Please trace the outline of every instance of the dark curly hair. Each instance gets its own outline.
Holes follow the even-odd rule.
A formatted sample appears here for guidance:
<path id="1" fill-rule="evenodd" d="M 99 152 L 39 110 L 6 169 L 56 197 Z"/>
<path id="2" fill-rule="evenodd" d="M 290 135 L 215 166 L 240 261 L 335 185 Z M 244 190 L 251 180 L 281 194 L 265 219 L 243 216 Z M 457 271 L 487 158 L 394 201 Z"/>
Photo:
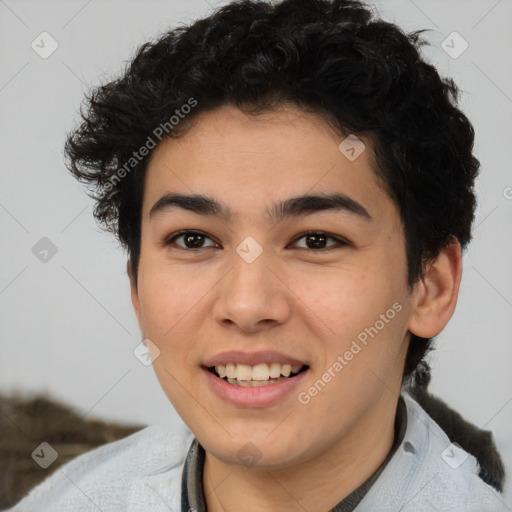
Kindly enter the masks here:
<path id="1" fill-rule="evenodd" d="M 114 233 L 129 253 L 131 267 L 136 281 L 140 249 L 142 202 L 145 172 L 152 151 L 141 151 L 155 135 L 156 127 L 166 126 L 165 137 L 180 137 L 199 113 L 229 104 L 253 115 L 277 109 L 287 103 L 318 114 L 343 134 L 366 134 L 372 138 L 381 183 L 399 208 L 405 232 L 408 279 L 410 287 L 423 275 L 424 265 L 456 236 L 464 249 L 469 241 L 476 203 L 473 186 L 480 164 L 473 154 L 474 130 L 467 118 L 457 107 L 459 91 L 452 79 L 441 78 L 435 68 L 421 57 L 422 31 L 406 34 L 396 25 L 376 18 L 370 8 L 357 0 L 285 0 L 277 4 L 254 0 L 243 0 L 229 4 L 190 25 L 173 29 L 154 41 L 143 44 L 120 78 L 93 89 L 87 98 L 86 113 L 81 109 L 82 123 L 67 139 L 65 149 L 68 167 L 75 177 L 88 185 L 96 203 L 94 215 L 104 228 Z M 404 367 L 404 380 L 416 373 L 430 371 L 424 357 L 432 347 L 432 339 L 412 335 Z M 416 382 L 426 381 L 419 375 Z M 123 167 L 122 180 L 118 170 Z"/>

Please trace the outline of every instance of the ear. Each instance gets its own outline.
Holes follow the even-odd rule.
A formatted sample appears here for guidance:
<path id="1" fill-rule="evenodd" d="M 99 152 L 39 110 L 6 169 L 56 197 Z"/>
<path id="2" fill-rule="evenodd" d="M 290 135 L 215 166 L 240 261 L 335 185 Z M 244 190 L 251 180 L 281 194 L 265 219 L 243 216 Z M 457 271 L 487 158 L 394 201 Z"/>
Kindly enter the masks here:
<path id="1" fill-rule="evenodd" d="M 130 283 L 131 299 L 135 314 L 137 318 L 138 324 L 142 332 L 141 316 L 140 311 L 140 304 L 138 294 L 137 283 L 133 274 L 132 269 L 132 264 L 129 258 L 127 261 L 127 275 L 128 273 Z"/>
<path id="2" fill-rule="evenodd" d="M 420 281 L 415 284 L 413 292 L 414 297 L 413 308 L 408 327 L 410 332 L 420 337 L 429 338 L 436 336 L 442 331 L 452 316 L 456 306 L 462 273 L 462 259 L 460 242 L 453 236 L 449 245 L 443 248 L 436 259 L 426 265 L 424 274 Z"/>

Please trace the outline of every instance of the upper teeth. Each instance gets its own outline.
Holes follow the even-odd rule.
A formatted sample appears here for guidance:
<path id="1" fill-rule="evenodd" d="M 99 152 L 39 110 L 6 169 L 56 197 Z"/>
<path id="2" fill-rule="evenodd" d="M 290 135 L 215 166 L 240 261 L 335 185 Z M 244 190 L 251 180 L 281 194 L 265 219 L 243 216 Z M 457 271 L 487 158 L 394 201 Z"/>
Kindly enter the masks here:
<path id="1" fill-rule="evenodd" d="M 240 381 L 247 381 L 251 380 L 262 381 L 269 380 L 269 378 L 279 378 L 281 375 L 287 377 L 292 373 L 298 373 L 302 367 L 301 365 L 292 365 L 288 364 L 282 365 L 278 363 L 274 363 L 268 364 L 264 363 L 253 366 L 229 363 L 226 365 L 219 365 L 215 366 L 215 370 L 221 378 L 226 377 L 232 379 L 236 379 Z"/>

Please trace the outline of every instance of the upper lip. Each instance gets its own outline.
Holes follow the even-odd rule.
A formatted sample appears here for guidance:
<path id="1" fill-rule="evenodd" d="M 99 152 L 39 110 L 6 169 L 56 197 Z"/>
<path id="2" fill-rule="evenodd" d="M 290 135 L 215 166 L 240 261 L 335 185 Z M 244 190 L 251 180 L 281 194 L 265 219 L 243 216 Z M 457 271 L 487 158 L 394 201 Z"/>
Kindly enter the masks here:
<path id="1" fill-rule="evenodd" d="M 282 365 L 288 364 L 292 365 L 306 365 L 307 363 L 296 358 L 273 350 L 268 350 L 264 351 L 253 352 L 241 351 L 229 351 L 220 353 L 207 360 L 202 364 L 207 368 L 220 365 L 225 365 L 229 363 L 238 364 L 243 364 L 253 366 L 263 363 L 271 364 L 272 363 L 279 363 Z"/>

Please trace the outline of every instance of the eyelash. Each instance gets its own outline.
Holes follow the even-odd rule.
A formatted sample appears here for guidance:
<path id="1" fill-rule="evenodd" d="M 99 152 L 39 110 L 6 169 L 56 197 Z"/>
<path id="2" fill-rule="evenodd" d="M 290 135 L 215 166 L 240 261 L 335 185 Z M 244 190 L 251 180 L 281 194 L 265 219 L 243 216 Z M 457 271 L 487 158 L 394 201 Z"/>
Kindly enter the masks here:
<path id="1" fill-rule="evenodd" d="M 301 247 L 298 249 L 319 252 L 326 251 L 344 246 L 351 245 L 347 241 L 339 237 L 323 231 L 307 231 L 298 236 L 292 243 L 296 243 L 303 238 L 313 235 L 321 235 L 329 239 L 335 240 L 338 245 L 318 249 L 314 249 L 305 247 Z M 195 230 L 186 230 L 173 234 L 163 242 L 163 246 L 169 246 L 173 244 L 175 240 L 189 234 L 195 234 L 202 235 L 211 240 L 211 238 L 206 233 Z M 210 246 L 206 247 L 192 248 L 177 246 L 180 249 L 188 251 L 198 251 L 214 247 Z"/>

